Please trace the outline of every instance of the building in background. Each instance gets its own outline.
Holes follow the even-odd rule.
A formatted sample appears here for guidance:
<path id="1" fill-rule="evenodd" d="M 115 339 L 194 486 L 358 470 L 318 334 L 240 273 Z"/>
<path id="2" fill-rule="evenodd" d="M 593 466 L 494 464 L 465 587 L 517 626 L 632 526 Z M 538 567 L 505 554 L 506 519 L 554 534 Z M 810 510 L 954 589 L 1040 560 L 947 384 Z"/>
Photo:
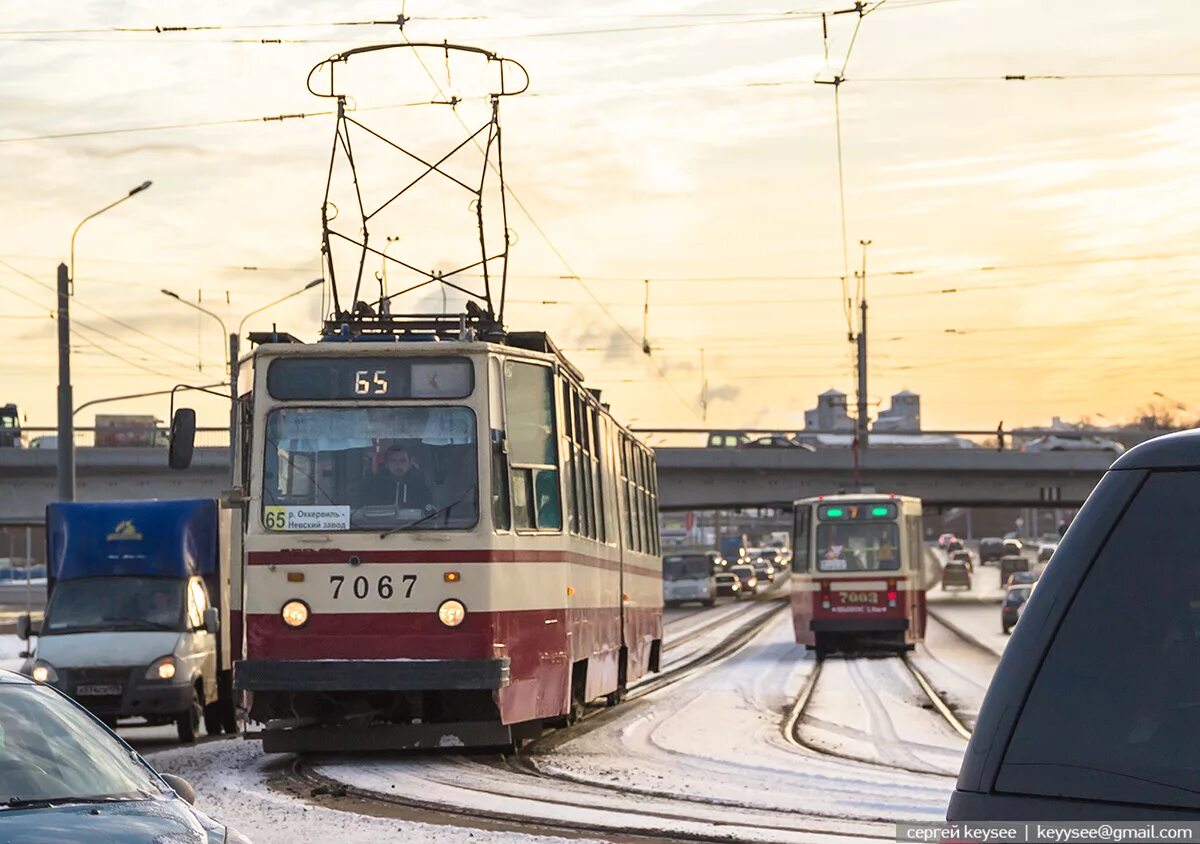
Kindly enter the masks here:
<path id="1" fill-rule="evenodd" d="M 879 415 L 871 429 L 876 432 L 896 432 L 915 433 L 921 431 L 920 412 L 920 396 L 910 391 L 905 390 L 895 394 L 891 398 L 891 406 L 880 411 Z"/>
<path id="2" fill-rule="evenodd" d="M 847 395 L 833 388 L 819 395 L 816 407 L 805 411 L 805 429 L 830 432 L 837 431 L 853 432 L 854 428 L 854 423 L 847 411 Z"/>

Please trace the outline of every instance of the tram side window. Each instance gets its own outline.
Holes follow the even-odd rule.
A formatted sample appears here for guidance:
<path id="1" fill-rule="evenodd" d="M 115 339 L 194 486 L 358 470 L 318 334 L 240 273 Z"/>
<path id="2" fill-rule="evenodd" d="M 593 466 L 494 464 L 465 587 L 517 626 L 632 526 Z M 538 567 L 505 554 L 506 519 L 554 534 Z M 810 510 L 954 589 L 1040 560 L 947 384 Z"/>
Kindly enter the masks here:
<path id="1" fill-rule="evenodd" d="M 575 484 L 574 457 L 574 430 L 572 409 L 572 385 L 565 379 L 561 381 L 562 432 L 561 436 L 562 462 L 564 475 L 565 507 L 568 531 L 572 534 L 577 534 L 579 529 L 579 515 L 580 509 Z"/>
<path id="2" fill-rule="evenodd" d="M 1112 531 L 1075 595 L 1057 597 L 1071 602 L 1035 679 L 1001 766 L 996 787 L 1001 792 L 1200 809 L 1197 773 L 1200 768 L 1200 733 L 1197 729 L 1200 697 L 1200 525 L 1195 505 L 1200 498 L 1200 471 L 1152 472 Z M 1036 587 L 1030 601 L 1053 599 L 1055 595 L 1039 595 Z"/>
<path id="3" fill-rule="evenodd" d="M 548 367 L 509 360 L 504 364 L 506 415 L 508 429 L 510 488 L 513 505 L 513 522 L 516 529 L 557 531 L 562 528 L 552 371 Z"/>
<path id="4" fill-rule="evenodd" d="M 630 550 L 637 550 L 636 542 L 640 535 L 635 495 L 635 489 L 632 478 L 632 466 L 630 442 L 626 436 L 622 436 L 620 446 L 621 482 L 621 492 L 625 515 L 624 521 L 625 547 Z"/>
<path id="5" fill-rule="evenodd" d="M 660 538 L 656 461 L 652 453 L 647 456 L 648 484 L 648 493 L 650 497 L 650 507 L 652 520 L 651 539 L 651 552 L 657 555 L 661 553 Z"/>
<path id="6" fill-rule="evenodd" d="M 792 568 L 794 572 L 801 573 L 809 571 L 809 556 L 811 521 L 811 508 L 807 506 L 802 506 L 797 509 L 796 516 L 795 531 L 793 539 L 793 549 Z"/>

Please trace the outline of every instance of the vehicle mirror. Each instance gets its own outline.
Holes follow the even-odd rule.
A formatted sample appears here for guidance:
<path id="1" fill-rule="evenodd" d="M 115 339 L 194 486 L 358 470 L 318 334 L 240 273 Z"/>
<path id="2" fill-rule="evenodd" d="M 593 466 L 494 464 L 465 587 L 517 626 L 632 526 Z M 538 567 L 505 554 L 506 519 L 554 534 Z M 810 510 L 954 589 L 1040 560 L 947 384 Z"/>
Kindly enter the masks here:
<path id="1" fill-rule="evenodd" d="M 193 408 L 179 408 L 175 412 L 171 422 L 168 459 L 169 467 L 173 469 L 186 469 L 190 466 L 193 456 L 196 425 L 196 414 Z"/>
<path id="2" fill-rule="evenodd" d="M 17 637 L 22 640 L 29 640 L 32 630 L 31 618 L 29 614 L 22 614 L 16 618 L 15 624 Z"/>
<path id="3" fill-rule="evenodd" d="M 185 779 L 177 775 L 167 773 L 161 775 L 162 779 L 174 790 L 178 797 L 190 804 L 194 804 L 196 797 L 196 793 L 194 787 Z"/>
<path id="4" fill-rule="evenodd" d="M 219 630 L 220 625 L 219 612 L 216 607 L 209 607 L 204 611 L 203 622 L 204 629 L 209 633 L 215 635 Z"/>

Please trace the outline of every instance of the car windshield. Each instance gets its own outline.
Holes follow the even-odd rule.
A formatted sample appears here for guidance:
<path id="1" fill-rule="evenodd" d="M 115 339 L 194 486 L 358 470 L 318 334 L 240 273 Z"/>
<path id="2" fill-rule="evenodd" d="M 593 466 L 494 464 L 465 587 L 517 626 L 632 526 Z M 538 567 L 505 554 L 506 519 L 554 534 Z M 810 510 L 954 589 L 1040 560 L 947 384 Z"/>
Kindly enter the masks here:
<path id="1" fill-rule="evenodd" d="M 121 576 L 61 580 L 56 583 L 46 610 L 41 635 L 49 635 L 104 630 L 165 630 L 180 631 L 184 630 L 183 603 L 185 581 L 179 578 Z"/>
<path id="2" fill-rule="evenodd" d="M 263 526 L 272 531 L 423 530 L 466 529 L 475 525 L 479 516 L 475 413 L 465 407 L 360 407 L 275 409 L 268 417 L 263 482 Z"/>
<path id="3" fill-rule="evenodd" d="M 864 523 L 822 523 L 817 526 L 816 537 L 819 571 L 867 571 L 900 569 L 898 526 L 893 522 L 868 522 Z"/>
<path id="4" fill-rule="evenodd" d="M 699 579 L 708 577 L 711 571 L 711 564 L 707 555 L 695 554 L 693 555 L 669 555 L 664 557 L 663 574 L 665 580 Z"/>
<path id="5" fill-rule="evenodd" d="M 126 747 L 111 736 L 75 705 L 49 687 L 0 682 L 0 814 L 24 803 L 144 799 L 164 793 L 164 788 L 155 775 Z"/>

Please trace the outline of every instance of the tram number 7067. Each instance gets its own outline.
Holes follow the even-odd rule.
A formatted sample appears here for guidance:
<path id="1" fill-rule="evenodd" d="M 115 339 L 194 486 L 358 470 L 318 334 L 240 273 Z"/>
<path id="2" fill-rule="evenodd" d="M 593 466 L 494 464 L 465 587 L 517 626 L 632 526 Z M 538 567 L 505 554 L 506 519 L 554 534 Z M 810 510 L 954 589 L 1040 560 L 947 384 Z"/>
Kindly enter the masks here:
<path id="1" fill-rule="evenodd" d="M 391 575 L 383 575 L 373 582 L 367 576 L 358 576 L 353 578 L 350 583 L 350 590 L 348 594 L 359 600 L 365 599 L 373 592 L 383 599 L 390 599 L 398 592 Z M 403 589 L 403 598 L 410 598 L 417 579 L 417 575 L 410 574 L 401 576 L 399 589 Z M 332 597 L 337 600 L 348 578 L 343 575 L 331 575 L 329 579 L 333 589 Z"/>

